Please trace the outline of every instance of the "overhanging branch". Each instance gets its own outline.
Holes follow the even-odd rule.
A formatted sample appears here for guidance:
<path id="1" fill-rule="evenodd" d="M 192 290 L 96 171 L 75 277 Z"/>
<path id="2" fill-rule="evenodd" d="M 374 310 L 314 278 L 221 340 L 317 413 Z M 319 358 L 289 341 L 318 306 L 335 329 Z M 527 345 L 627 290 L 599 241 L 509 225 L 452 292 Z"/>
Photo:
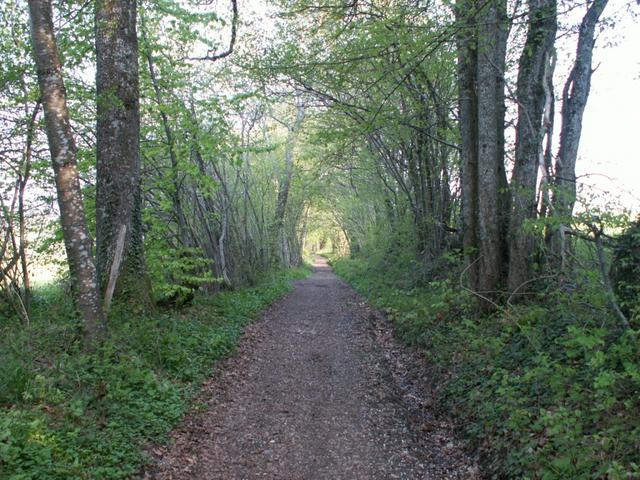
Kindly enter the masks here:
<path id="1" fill-rule="evenodd" d="M 191 58 L 188 60 L 211 61 L 216 61 L 226 57 L 230 55 L 233 51 L 235 46 L 237 35 L 237 28 L 239 16 L 238 13 L 238 7 L 237 0 L 231 0 L 232 8 L 231 36 L 228 49 L 215 55 L 213 50 L 209 50 L 204 57 Z"/>

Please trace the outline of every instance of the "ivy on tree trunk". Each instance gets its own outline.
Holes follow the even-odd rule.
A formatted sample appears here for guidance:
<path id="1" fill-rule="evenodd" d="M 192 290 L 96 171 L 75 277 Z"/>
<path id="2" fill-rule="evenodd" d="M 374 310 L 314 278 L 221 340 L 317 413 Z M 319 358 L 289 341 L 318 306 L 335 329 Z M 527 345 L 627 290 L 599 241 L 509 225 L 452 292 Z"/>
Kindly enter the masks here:
<path id="1" fill-rule="evenodd" d="M 110 282 L 115 282 L 115 295 L 125 300 L 131 298 L 144 305 L 150 303 L 150 290 L 145 267 L 141 215 L 140 164 L 140 119 L 138 65 L 138 43 L 136 26 L 137 0 L 97 0 L 95 9 L 97 70 L 96 75 L 97 106 L 96 147 L 97 156 L 96 231 L 97 268 L 100 290 L 106 292 Z M 117 256 L 119 235 L 124 228 L 125 234 L 121 257 Z"/>

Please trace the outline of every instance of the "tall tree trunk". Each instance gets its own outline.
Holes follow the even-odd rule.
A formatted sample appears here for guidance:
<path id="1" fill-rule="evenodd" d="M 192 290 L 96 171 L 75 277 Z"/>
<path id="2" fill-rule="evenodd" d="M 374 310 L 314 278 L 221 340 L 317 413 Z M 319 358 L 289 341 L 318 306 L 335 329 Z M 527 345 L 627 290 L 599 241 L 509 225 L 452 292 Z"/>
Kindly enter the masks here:
<path id="1" fill-rule="evenodd" d="M 505 201 L 504 192 L 506 185 L 504 166 L 504 81 L 507 29 L 505 0 L 494 0 L 481 5 L 475 19 L 478 25 L 477 42 L 477 132 L 478 218 L 478 228 L 479 266 L 478 289 L 486 293 L 494 292 L 503 279 L 506 265 L 505 236 Z"/>
<path id="2" fill-rule="evenodd" d="M 551 206 L 550 186 L 552 181 L 553 157 L 553 138 L 555 115 L 555 100 L 553 80 L 553 71 L 554 73 L 557 58 L 555 50 L 553 50 L 545 82 L 545 91 L 546 101 L 543 118 L 544 128 L 544 134 L 546 138 L 542 155 L 542 162 L 539 198 L 539 214 L 542 219 L 548 216 Z"/>
<path id="3" fill-rule="evenodd" d="M 66 251 L 74 287 L 74 294 L 77 307 L 83 317 L 83 328 L 86 345 L 91 345 L 100 332 L 103 318 L 98 293 L 96 271 L 93 259 L 91 241 L 85 217 L 76 159 L 76 145 L 72 134 L 60 59 L 53 28 L 51 0 L 29 0 L 29 8 L 33 49 L 42 99 L 48 141 L 51 154 Z"/>
<path id="4" fill-rule="evenodd" d="M 512 209 L 509 226 L 510 236 L 508 288 L 512 292 L 522 287 L 530 278 L 532 261 L 535 245 L 535 236 L 526 230 L 525 222 L 536 218 L 537 210 L 537 201 L 536 188 L 546 126 L 543 121 L 545 106 L 547 102 L 546 83 L 553 64 L 552 57 L 557 27 L 556 13 L 557 9 L 556 0 L 530 0 L 527 38 L 519 63 L 517 86 L 518 118 L 516 130 L 515 163 L 511 185 L 512 201 Z"/>
<path id="5" fill-rule="evenodd" d="M 458 69 L 459 121 L 461 140 L 461 149 L 460 153 L 461 167 L 463 249 L 467 266 L 468 287 L 476 291 L 478 285 L 479 268 L 477 259 L 479 254 L 478 249 L 478 189 L 477 116 L 477 97 L 475 88 L 477 71 L 477 40 L 473 23 L 473 16 L 474 0 L 458 0 L 456 7 L 456 17 L 459 25 L 457 41 L 458 57 Z"/>
<path id="6" fill-rule="evenodd" d="M 140 125 L 138 63 L 138 44 L 136 30 L 136 0 L 97 0 L 95 14 L 97 69 L 96 79 L 97 99 L 97 217 L 96 235 L 97 239 L 97 271 L 101 290 L 105 292 L 108 283 L 115 283 L 116 295 L 134 300 L 145 305 L 150 303 L 150 289 L 145 267 L 143 247 L 141 210 L 139 131 Z M 119 235 L 122 230 L 126 231 L 121 259 L 117 257 Z"/>
<path id="7" fill-rule="evenodd" d="M 553 214 L 559 219 L 561 223 L 565 223 L 572 214 L 576 198 L 576 183 L 575 168 L 582 127 L 583 115 L 590 91 L 592 71 L 592 56 L 595 43 L 595 28 L 609 0 L 594 0 L 590 5 L 580 24 L 575 62 L 563 89 L 563 100 L 561 118 L 560 144 L 556 162 L 555 179 L 555 190 L 552 202 Z M 549 241 L 558 266 L 564 263 L 566 243 L 564 237 L 565 225 L 551 232 Z"/>
<path id="8" fill-rule="evenodd" d="M 291 180 L 293 173 L 293 167 L 294 151 L 299 131 L 305 115 L 305 107 L 303 102 L 299 98 L 297 106 L 296 117 L 293 125 L 289 129 L 285 149 L 285 163 L 284 172 L 280 180 L 274 219 L 274 244 L 277 245 L 277 252 L 284 267 L 290 267 L 289 248 L 288 242 L 286 236 L 285 221 L 285 217 L 289 194 Z"/>

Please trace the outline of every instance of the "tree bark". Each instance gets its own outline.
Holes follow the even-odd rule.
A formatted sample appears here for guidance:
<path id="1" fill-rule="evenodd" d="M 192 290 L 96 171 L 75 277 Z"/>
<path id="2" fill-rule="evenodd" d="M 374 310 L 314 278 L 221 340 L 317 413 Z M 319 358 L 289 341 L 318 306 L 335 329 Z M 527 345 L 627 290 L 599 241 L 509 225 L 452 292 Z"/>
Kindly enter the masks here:
<path id="1" fill-rule="evenodd" d="M 291 180 L 293 173 L 293 163 L 294 151 L 299 131 L 305 115 L 305 107 L 300 99 L 297 106 L 296 117 L 293 125 L 289 129 L 285 149 L 285 163 L 284 172 L 280 180 L 274 219 L 274 243 L 277 247 L 279 259 L 283 266 L 287 268 L 291 266 L 288 241 L 286 237 L 285 220 L 285 216 L 288 200 Z"/>
<path id="2" fill-rule="evenodd" d="M 557 26 L 556 14 L 557 10 L 556 0 L 530 0 L 527 38 L 519 62 L 517 86 L 518 117 L 516 130 L 515 163 L 511 185 L 512 205 L 509 227 L 510 236 L 508 288 L 512 292 L 530 280 L 532 257 L 535 246 L 535 236 L 526 230 L 525 222 L 536 218 L 537 210 L 537 200 L 536 189 L 546 127 L 543 120 L 547 100 L 546 87 L 549 71 L 553 66 L 552 56 Z"/>
<path id="3" fill-rule="evenodd" d="M 594 0 L 590 5 L 580 24 L 575 62 L 563 89 L 563 100 L 561 118 L 560 144 L 556 162 L 554 193 L 552 201 L 552 208 L 554 216 L 558 218 L 564 224 L 572 214 L 576 198 L 576 183 L 575 168 L 582 127 L 583 115 L 590 91 L 592 71 L 592 56 L 595 43 L 595 28 L 609 0 Z M 563 238 L 566 226 L 562 225 L 551 232 L 549 240 L 555 259 L 554 263 L 558 266 L 562 264 L 565 256 L 565 242 Z"/>
<path id="4" fill-rule="evenodd" d="M 71 276 L 74 286 L 74 295 L 77 307 L 83 317 L 83 330 L 85 337 L 85 345 L 90 346 L 100 333 L 103 318 L 98 294 L 96 270 L 92 255 L 92 244 L 86 222 L 76 160 L 76 145 L 72 134 L 60 59 L 53 27 L 51 0 L 29 0 L 29 8 L 33 49 L 42 99 L 48 141 L 51 154 L 61 216 L 62 227 Z"/>
<path id="5" fill-rule="evenodd" d="M 477 133 L 477 97 L 475 88 L 477 71 L 477 41 L 473 24 L 473 12 L 474 2 L 470 0 L 458 0 L 456 7 L 456 17 L 459 24 L 457 41 L 458 57 L 458 64 L 459 124 L 461 139 L 461 148 L 460 152 L 461 168 L 463 250 L 467 266 L 468 286 L 473 290 L 478 289 L 478 280 L 479 270 L 477 261 L 478 255 L 478 186 L 477 182 L 478 174 Z"/>
<path id="6" fill-rule="evenodd" d="M 145 267 L 142 232 L 141 209 L 139 132 L 140 126 L 138 64 L 138 44 L 136 30 L 136 0 L 97 0 L 95 14 L 97 69 L 96 78 L 97 100 L 97 218 L 96 222 L 97 258 L 97 272 L 101 291 L 105 291 L 117 246 L 118 233 L 124 224 L 126 228 L 125 244 L 115 292 L 116 297 L 129 298 L 147 306 L 150 302 L 150 289 Z"/>
<path id="7" fill-rule="evenodd" d="M 504 93 L 504 79 L 507 32 L 506 25 L 506 0 L 495 0 L 482 5 L 476 16 L 478 26 L 477 41 L 477 134 L 478 230 L 479 270 L 478 289 L 486 293 L 493 293 L 503 280 L 506 263 L 505 238 L 505 198 L 506 180 L 504 166 L 504 118 L 505 114 Z"/>

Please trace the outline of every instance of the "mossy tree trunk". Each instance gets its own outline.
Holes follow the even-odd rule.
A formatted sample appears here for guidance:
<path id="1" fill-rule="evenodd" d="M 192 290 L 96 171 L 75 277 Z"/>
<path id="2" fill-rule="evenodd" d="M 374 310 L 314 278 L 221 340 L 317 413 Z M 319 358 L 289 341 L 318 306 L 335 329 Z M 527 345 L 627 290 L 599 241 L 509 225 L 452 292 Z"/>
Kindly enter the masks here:
<path id="1" fill-rule="evenodd" d="M 106 293 L 110 284 L 114 289 L 114 295 L 124 301 L 134 300 L 144 306 L 150 304 L 150 288 L 145 267 L 141 215 L 140 162 L 139 131 L 140 125 L 138 64 L 138 43 L 136 29 L 137 0 L 97 0 L 95 9 L 97 68 L 96 80 L 97 98 L 97 218 L 96 222 L 97 254 L 97 270 L 100 290 Z M 123 245 L 119 245 L 120 235 L 124 235 Z"/>

